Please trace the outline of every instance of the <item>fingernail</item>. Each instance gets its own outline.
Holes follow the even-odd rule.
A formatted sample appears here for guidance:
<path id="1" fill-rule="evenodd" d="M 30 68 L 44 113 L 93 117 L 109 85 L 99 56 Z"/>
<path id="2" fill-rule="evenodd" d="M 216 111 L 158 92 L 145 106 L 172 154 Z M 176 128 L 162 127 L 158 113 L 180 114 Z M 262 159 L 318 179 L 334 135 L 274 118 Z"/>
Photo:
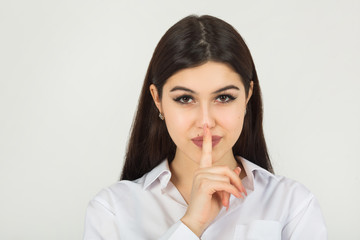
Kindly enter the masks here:
<path id="1" fill-rule="evenodd" d="M 207 124 L 205 123 L 203 128 L 204 132 L 204 136 L 208 135 L 208 131 L 209 132 Z"/>
<path id="2" fill-rule="evenodd" d="M 245 188 L 244 189 L 244 193 L 247 197 L 247 192 Z"/>

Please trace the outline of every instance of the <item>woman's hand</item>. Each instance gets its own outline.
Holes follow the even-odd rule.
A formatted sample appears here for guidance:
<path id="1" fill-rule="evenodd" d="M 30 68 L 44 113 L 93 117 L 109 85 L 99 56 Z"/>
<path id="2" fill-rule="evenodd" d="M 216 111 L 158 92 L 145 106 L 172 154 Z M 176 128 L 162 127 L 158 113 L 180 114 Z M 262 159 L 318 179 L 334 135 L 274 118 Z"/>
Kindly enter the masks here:
<path id="1" fill-rule="evenodd" d="M 194 177 L 190 202 L 187 210 L 181 221 L 191 229 L 199 238 L 203 232 L 216 217 L 223 206 L 228 208 L 230 195 L 231 194 L 238 198 L 243 198 L 242 192 L 246 194 L 246 191 L 241 182 L 239 175 L 241 171 L 239 167 L 232 170 L 226 166 L 222 166 L 212 167 L 212 137 L 208 127 L 204 125 L 204 132 L 202 150 L 202 156 L 200 162 L 199 168 L 196 172 Z"/>

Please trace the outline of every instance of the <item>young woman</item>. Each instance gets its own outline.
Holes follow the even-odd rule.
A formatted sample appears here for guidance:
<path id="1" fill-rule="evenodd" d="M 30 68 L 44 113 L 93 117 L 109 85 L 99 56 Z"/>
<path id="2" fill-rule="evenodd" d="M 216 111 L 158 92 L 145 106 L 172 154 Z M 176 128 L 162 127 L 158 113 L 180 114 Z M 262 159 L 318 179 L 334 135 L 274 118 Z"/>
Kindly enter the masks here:
<path id="1" fill-rule="evenodd" d="M 129 142 L 121 181 L 102 191 L 90 202 L 87 213 L 84 239 L 267 239 L 326 239 L 326 229 L 320 208 L 314 196 L 302 185 L 286 178 L 274 175 L 268 154 L 262 128 L 262 102 L 258 78 L 250 52 L 242 38 L 232 26 L 217 18 L 210 16 L 190 16 L 181 20 L 169 29 L 161 39 L 152 57 L 144 82 Z"/>

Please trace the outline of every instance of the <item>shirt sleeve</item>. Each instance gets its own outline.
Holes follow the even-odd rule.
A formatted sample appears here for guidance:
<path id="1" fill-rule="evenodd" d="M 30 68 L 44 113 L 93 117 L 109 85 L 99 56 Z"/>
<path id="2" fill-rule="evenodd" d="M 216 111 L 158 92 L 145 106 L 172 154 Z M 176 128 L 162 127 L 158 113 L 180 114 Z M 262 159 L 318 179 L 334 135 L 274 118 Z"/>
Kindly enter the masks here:
<path id="1" fill-rule="evenodd" d="M 85 223 L 84 236 L 83 240 L 98 240 L 102 239 L 111 240 L 116 240 L 121 239 L 117 228 L 115 224 L 115 215 L 105 204 L 100 202 L 96 200 L 92 200 L 89 204 L 86 214 Z"/>
<path id="2" fill-rule="evenodd" d="M 185 239 L 190 240 L 199 240 L 199 239 L 196 234 L 191 231 L 181 220 L 180 220 L 173 225 L 172 225 L 160 239 L 161 240 L 181 240 Z"/>
<path id="3" fill-rule="evenodd" d="M 301 204 L 295 212 L 295 216 L 293 216 L 283 229 L 282 234 L 282 239 L 299 240 L 305 239 L 322 240 L 327 240 L 327 232 L 325 222 L 318 202 L 315 197 L 311 194 L 308 199 Z"/>

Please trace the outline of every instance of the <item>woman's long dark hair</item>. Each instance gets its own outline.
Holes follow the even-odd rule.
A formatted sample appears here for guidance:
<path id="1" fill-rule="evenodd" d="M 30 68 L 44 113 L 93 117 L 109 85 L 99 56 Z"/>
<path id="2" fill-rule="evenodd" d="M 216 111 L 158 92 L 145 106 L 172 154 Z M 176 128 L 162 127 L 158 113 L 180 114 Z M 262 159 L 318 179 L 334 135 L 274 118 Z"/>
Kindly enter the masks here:
<path id="1" fill-rule="evenodd" d="M 171 27 L 160 40 L 152 56 L 143 85 L 135 118 L 133 124 L 127 150 L 125 162 L 122 173 L 121 180 L 135 180 L 151 170 L 166 158 L 171 162 L 175 155 L 176 147 L 169 135 L 165 123 L 158 116 L 158 110 L 155 105 L 149 89 L 151 84 L 155 85 L 161 99 L 163 87 L 169 77 L 182 69 L 198 66 L 209 61 L 214 61 L 229 64 L 241 77 L 247 94 L 252 80 L 253 82 L 253 93 L 247 105 L 247 110 L 241 135 L 233 147 L 233 155 L 239 155 L 268 170 L 273 172 L 267 149 L 262 127 L 263 115 L 261 93 L 255 67 L 249 50 L 241 36 L 232 26 L 220 19 L 206 15 L 200 17 L 192 15 L 181 20 Z"/>

